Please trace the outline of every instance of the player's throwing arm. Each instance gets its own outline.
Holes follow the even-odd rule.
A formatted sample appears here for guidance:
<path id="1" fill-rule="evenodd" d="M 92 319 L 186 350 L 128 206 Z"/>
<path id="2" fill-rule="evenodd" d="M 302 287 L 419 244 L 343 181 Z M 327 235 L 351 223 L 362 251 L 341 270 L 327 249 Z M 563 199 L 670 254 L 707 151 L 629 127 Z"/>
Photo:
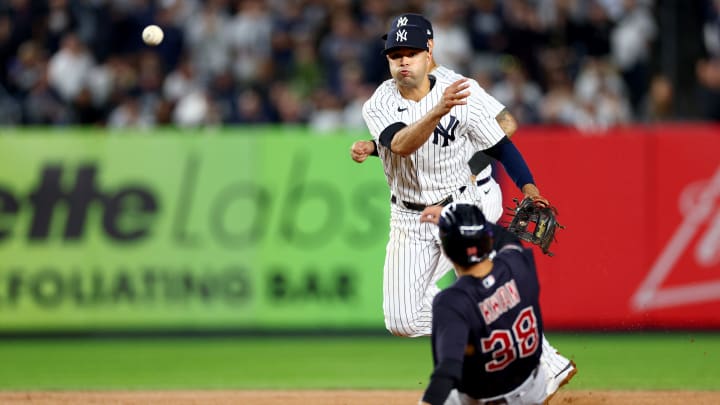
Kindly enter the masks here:
<path id="1" fill-rule="evenodd" d="M 391 145 L 392 152 L 403 156 L 407 156 L 414 152 L 426 143 L 439 123 L 443 116 L 449 113 L 453 107 L 467 104 L 467 99 L 470 93 L 467 89 L 471 86 L 465 77 L 454 82 L 446 88 L 439 102 L 424 116 L 418 121 L 399 131 L 393 139 Z"/>

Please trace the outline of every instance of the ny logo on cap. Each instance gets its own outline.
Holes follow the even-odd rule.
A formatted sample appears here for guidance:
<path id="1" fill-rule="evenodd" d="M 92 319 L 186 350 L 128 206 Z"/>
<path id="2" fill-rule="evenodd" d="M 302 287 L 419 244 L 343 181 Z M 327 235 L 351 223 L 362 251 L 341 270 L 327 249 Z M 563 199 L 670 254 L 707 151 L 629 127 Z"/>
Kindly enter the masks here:
<path id="1" fill-rule="evenodd" d="M 407 41 L 407 31 L 403 29 L 402 30 L 398 30 L 396 33 L 396 41 L 399 42 L 403 42 Z"/>
<path id="2" fill-rule="evenodd" d="M 396 27 L 399 27 L 407 25 L 408 21 L 407 17 L 402 17 L 398 19 Z"/>

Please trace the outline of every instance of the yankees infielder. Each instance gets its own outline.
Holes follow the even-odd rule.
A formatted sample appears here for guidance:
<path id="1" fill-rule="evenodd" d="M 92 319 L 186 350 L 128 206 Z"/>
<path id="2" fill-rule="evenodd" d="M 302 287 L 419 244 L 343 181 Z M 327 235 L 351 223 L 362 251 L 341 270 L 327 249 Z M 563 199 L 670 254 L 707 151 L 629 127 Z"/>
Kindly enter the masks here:
<path id="1" fill-rule="evenodd" d="M 503 212 L 501 188 L 492 176 L 491 159 L 481 151 L 477 151 L 469 161 L 473 181 L 480 190 L 478 202 L 486 214 L 488 219 L 496 223 L 501 217 Z M 429 41 L 428 45 L 431 55 L 430 72 L 433 76 L 453 81 L 463 78 L 463 76 L 441 65 L 437 65 L 432 55 L 432 50 L 434 45 L 432 24 L 422 14 L 406 13 L 397 17 L 392 21 L 391 26 L 396 27 L 407 25 L 414 25 L 425 29 Z M 518 128 L 517 122 L 504 105 L 486 92 L 478 85 L 476 91 L 478 96 L 489 113 L 494 116 L 503 131 L 510 138 Z M 351 157 L 360 164 L 370 155 L 377 155 L 377 148 L 375 143 L 371 141 L 358 141 L 351 147 Z M 545 199 L 541 197 L 534 185 L 528 185 L 526 196 L 547 203 Z M 382 39 L 387 40 L 387 35 L 383 35 Z"/>
<path id="2" fill-rule="evenodd" d="M 443 251 L 454 263 L 459 277 L 454 284 L 438 294 L 433 303 L 432 346 L 434 368 L 430 382 L 422 398 L 423 404 L 437 405 L 498 404 L 545 404 L 560 386 L 568 382 L 577 373 L 574 367 L 564 373 L 559 384 L 553 384 L 552 376 L 554 372 L 540 358 L 545 348 L 539 343 L 543 332 L 543 320 L 539 303 L 539 284 L 532 251 L 522 247 L 517 237 L 501 227 L 487 221 L 478 207 L 472 204 L 453 203 L 442 209 L 439 219 L 424 219 L 428 222 L 438 222 Z"/>
<path id="3" fill-rule="evenodd" d="M 471 174 L 467 163 L 474 151 L 485 150 L 499 157 L 517 183 L 536 190 L 530 171 L 518 151 L 507 138 L 491 113 L 482 104 L 480 87 L 474 80 L 463 78 L 454 82 L 428 75 L 431 55 L 425 30 L 417 26 L 401 25 L 388 34 L 385 51 L 393 79 L 382 83 L 363 107 L 363 117 L 378 147 L 378 153 L 383 162 L 385 174 L 392 193 L 390 240 L 387 249 L 384 278 L 384 312 L 388 329 L 395 334 L 407 336 L 426 335 L 430 333 L 431 300 L 438 290 L 435 282 L 447 271 L 436 269 L 440 255 L 439 247 L 432 228 L 418 223 L 418 215 L 427 205 L 443 205 L 460 198 L 469 201 L 479 201 L 479 189 L 469 184 Z"/>
<path id="4" fill-rule="evenodd" d="M 506 167 L 528 196 L 543 200 L 533 183 L 531 175 L 517 149 L 505 137 L 501 126 L 495 118 L 498 110 L 483 106 L 484 97 L 489 97 L 475 81 L 464 79 L 452 82 L 445 77 L 426 76 L 423 72 L 430 68 L 432 59 L 429 42 L 419 27 L 393 24 L 394 29 L 386 43 L 386 51 L 393 79 L 382 84 L 363 107 L 363 116 L 376 142 L 380 145 L 377 150 L 383 161 L 386 176 L 392 192 L 391 229 L 384 269 L 383 306 L 387 328 L 394 334 L 404 336 L 429 335 L 432 299 L 439 290 L 436 283 L 451 267 L 440 253 L 435 231 L 418 223 L 418 214 L 426 205 L 447 203 L 451 198 L 481 201 L 482 190 L 468 185 L 469 170 L 466 163 L 473 151 L 490 148 Z M 571 365 L 567 359 L 558 355 L 547 360 L 559 372 Z M 547 353 L 557 354 L 555 350 L 543 339 Z"/>

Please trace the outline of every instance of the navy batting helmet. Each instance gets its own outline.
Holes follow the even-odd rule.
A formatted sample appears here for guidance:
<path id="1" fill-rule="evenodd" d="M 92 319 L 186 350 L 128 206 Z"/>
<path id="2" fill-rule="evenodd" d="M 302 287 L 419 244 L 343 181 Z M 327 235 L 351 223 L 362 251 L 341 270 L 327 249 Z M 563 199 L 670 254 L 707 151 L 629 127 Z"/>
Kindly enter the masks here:
<path id="1" fill-rule="evenodd" d="M 443 208 L 438 224 L 440 237 L 445 254 L 455 263 L 463 267 L 468 267 L 474 263 L 478 263 L 486 259 L 493 249 L 494 237 L 492 229 L 479 207 L 473 204 L 463 203 L 452 203 Z"/>

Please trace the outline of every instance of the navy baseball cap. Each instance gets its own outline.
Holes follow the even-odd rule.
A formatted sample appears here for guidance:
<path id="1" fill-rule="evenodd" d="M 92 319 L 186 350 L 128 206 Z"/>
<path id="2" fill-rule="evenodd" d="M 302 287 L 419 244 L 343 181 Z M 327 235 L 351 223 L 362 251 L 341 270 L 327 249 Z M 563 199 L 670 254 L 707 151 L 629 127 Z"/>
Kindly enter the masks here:
<path id="1" fill-rule="evenodd" d="M 430 21 L 423 16 L 419 14 L 411 13 L 405 13 L 393 19 L 389 29 L 392 30 L 407 25 L 412 25 L 420 27 L 425 29 L 427 37 L 431 39 L 433 38 L 433 29 Z M 387 39 L 388 34 L 384 34 L 382 37 L 383 41 Z"/>
<path id="2" fill-rule="evenodd" d="M 413 48 L 428 51 L 428 38 L 424 28 L 411 25 L 406 25 L 392 29 L 387 35 L 385 47 L 382 53 L 384 55 L 394 49 L 401 48 Z"/>

